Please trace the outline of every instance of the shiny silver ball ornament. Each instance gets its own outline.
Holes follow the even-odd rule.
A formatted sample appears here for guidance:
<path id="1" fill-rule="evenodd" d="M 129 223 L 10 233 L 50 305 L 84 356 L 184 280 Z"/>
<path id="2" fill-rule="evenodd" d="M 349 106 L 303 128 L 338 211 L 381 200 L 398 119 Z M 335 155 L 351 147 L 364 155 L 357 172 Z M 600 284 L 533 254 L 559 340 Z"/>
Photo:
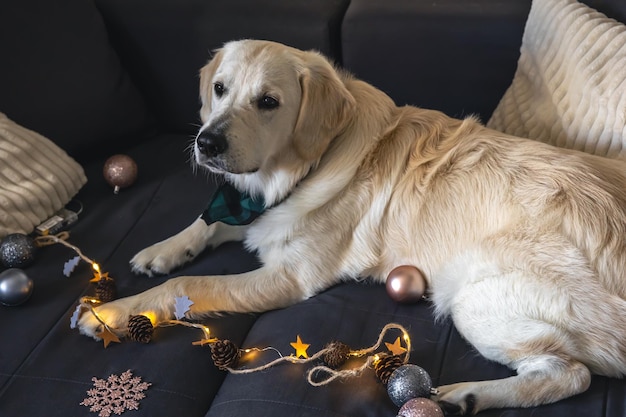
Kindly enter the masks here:
<path id="1" fill-rule="evenodd" d="M 114 187 L 114 193 L 118 194 L 120 189 L 131 186 L 137 179 L 138 170 L 136 162 L 129 155 L 117 154 L 119 155 L 114 155 L 107 159 L 103 168 L 103 175 L 107 183 L 113 187 Z"/>
<path id="2" fill-rule="evenodd" d="M 388 274 L 386 281 L 386 289 L 388 294 L 394 301 L 402 303 L 414 303 L 420 301 L 423 297 L 426 290 L 426 281 L 423 275 L 416 267 L 408 265 L 403 265 L 395 268 Z"/>
<path id="3" fill-rule="evenodd" d="M 19 233 L 6 235 L 0 242 L 0 261 L 6 268 L 22 268 L 28 266 L 34 261 L 37 248 L 35 244 L 34 239 L 29 236 Z"/>
<path id="4" fill-rule="evenodd" d="M 15 268 L 11 268 L 0 273 L 0 303 L 9 306 L 16 306 L 21 304 L 28 300 L 33 290 L 33 282 L 21 269 Z"/>
<path id="5" fill-rule="evenodd" d="M 396 417 L 444 417 L 444 413 L 437 403 L 427 398 L 415 398 L 406 402 L 400 409 Z"/>
<path id="6" fill-rule="evenodd" d="M 407 364 L 401 366 L 394 371 L 389 378 L 387 388 L 389 397 L 396 406 L 400 407 L 411 399 L 421 397 L 429 397 L 432 389 L 432 381 L 430 375 L 422 368 L 416 365 L 411 364 Z"/>

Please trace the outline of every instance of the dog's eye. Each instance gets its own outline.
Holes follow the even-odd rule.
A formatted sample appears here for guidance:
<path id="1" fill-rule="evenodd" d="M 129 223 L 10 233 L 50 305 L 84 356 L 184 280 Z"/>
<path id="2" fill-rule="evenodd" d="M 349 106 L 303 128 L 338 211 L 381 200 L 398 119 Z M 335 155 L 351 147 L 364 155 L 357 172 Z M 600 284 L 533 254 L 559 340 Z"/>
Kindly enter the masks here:
<path id="1" fill-rule="evenodd" d="M 223 83 L 217 82 L 214 85 L 214 91 L 216 95 L 216 96 L 220 97 L 224 94 L 225 90 Z"/>
<path id="2" fill-rule="evenodd" d="M 266 95 L 259 99 L 257 105 L 259 109 L 268 110 L 274 109 L 278 107 L 279 105 L 279 101 L 273 97 Z"/>

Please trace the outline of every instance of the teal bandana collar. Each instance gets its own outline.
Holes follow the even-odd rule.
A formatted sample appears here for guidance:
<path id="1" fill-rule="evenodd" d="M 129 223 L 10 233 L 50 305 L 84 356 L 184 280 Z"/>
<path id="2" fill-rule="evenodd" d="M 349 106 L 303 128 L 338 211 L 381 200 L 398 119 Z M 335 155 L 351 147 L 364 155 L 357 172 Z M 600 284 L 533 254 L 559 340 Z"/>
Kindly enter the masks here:
<path id="1" fill-rule="evenodd" d="M 227 183 L 217 189 L 207 207 L 201 216 L 207 225 L 220 221 L 220 222 L 231 225 L 245 225 L 249 224 L 262 214 L 266 209 L 264 201 L 262 197 L 254 198 L 246 193 L 242 193 L 231 185 Z"/>

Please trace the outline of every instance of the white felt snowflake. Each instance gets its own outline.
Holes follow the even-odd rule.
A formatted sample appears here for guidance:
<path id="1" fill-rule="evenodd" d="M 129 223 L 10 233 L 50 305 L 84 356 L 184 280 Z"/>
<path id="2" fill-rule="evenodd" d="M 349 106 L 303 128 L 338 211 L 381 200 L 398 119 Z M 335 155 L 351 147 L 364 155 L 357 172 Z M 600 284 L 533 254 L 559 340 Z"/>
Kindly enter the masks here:
<path id="1" fill-rule="evenodd" d="M 147 390 L 151 383 L 141 382 L 141 377 L 132 377 L 132 371 L 128 370 L 120 375 L 110 375 L 107 380 L 95 378 L 91 378 L 94 383 L 94 388 L 87 391 L 88 396 L 79 404 L 89 407 L 91 412 L 99 412 L 99 417 L 110 417 L 112 413 L 120 415 L 127 410 L 137 410 L 139 407 L 139 401 L 145 397 L 143 391 Z"/>

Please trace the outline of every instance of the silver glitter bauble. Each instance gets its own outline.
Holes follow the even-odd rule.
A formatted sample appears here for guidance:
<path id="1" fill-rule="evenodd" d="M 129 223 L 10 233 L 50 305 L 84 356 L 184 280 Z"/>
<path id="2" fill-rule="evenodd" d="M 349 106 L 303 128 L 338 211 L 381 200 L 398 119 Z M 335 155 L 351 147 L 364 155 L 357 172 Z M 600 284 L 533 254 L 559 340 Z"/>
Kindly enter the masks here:
<path id="1" fill-rule="evenodd" d="M 15 306 L 24 303 L 31 295 L 33 288 L 33 281 L 20 269 L 12 268 L 0 273 L 0 303 L 9 306 Z"/>
<path id="2" fill-rule="evenodd" d="M 411 399 L 419 397 L 429 397 L 432 387 L 432 380 L 428 373 L 422 368 L 416 365 L 410 364 L 400 366 L 394 371 L 389 378 L 387 387 L 389 397 L 396 406 L 400 407 Z"/>
<path id="3" fill-rule="evenodd" d="M 444 417 L 444 413 L 437 403 L 427 398 L 414 398 L 407 401 L 400 409 L 396 417 Z"/>
<path id="4" fill-rule="evenodd" d="M 22 268 L 31 264 L 35 258 L 36 247 L 33 239 L 26 235 L 18 233 L 9 234 L 0 241 L 0 261 L 6 268 Z"/>

